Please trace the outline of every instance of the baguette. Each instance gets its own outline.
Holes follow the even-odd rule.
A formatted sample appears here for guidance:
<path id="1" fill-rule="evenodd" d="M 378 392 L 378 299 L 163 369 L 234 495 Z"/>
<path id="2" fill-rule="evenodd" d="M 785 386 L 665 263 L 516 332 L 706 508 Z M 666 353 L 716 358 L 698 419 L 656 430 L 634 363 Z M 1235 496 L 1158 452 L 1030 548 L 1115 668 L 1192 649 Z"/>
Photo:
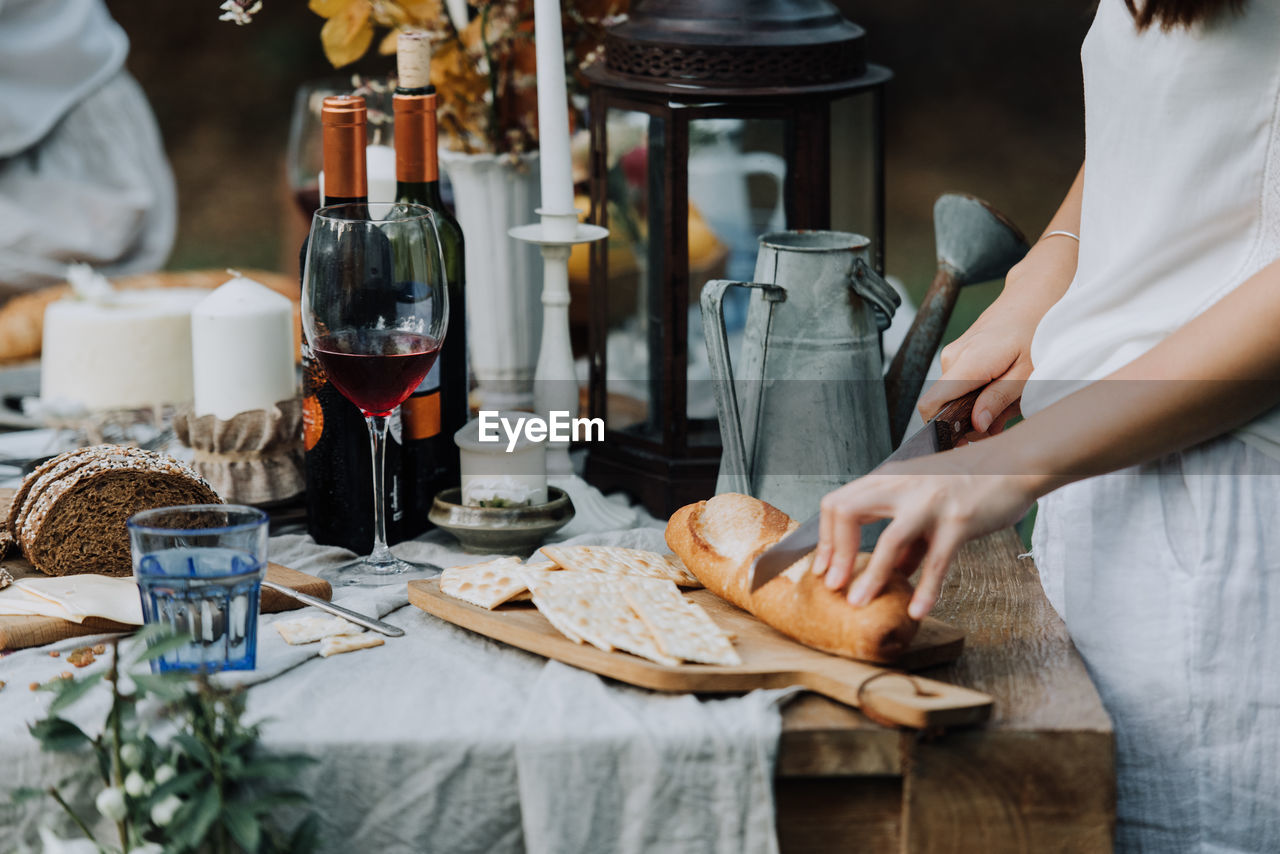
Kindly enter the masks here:
<path id="1" fill-rule="evenodd" d="M 801 643 L 832 654 L 879 663 L 891 663 L 906 650 L 920 625 L 906 611 L 914 589 L 906 579 L 896 574 L 877 598 L 863 608 L 852 607 L 845 598 L 846 590 L 831 590 L 810 571 L 812 555 L 804 557 L 782 575 L 754 592 L 749 591 L 749 568 L 755 557 L 799 525 L 774 506 L 745 495 L 725 494 L 684 507 L 672 516 L 666 529 L 666 543 L 709 590 L 752 614 L 775 629 Z M 870 555 L 860 554 L 856 570 L 864 568 Z"/>

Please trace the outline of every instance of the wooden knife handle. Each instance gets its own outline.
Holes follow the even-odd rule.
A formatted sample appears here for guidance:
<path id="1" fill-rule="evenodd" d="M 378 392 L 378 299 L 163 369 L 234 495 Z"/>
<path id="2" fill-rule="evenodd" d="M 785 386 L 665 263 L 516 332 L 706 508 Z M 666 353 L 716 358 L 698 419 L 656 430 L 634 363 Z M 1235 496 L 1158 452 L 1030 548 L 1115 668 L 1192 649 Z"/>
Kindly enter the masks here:
<path id="1" fill-rule="evenodd" d="M 977 399 L 986 386 L 982 386 L 946 404 L 935 417 L 938 430 L 939 445 L 941 450 L 953 448 L 957 438 L 964 435 L 972 429 L 972 411 Z"/>

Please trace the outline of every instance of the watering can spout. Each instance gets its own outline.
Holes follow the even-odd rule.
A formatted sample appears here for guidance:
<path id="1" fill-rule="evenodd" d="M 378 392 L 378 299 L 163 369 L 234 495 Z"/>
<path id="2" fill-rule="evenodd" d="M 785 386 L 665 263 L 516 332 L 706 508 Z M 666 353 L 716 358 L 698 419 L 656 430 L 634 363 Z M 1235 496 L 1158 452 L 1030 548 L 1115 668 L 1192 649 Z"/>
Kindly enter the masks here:
<path id="1" fill-rule="evenodd" d="M 899 444 L 911 419 L 928 370 L 954 308 L 960 289 L 966 285 L 1003 278 L 1012 266 L 1024 257 L 1030 247 L 1021 231 L 1006 217 L 984 200 L 968 195 L 950 193 L 939 196 L 934 207 L 935 240 L 937 249 L 937 271 L 905 339 L 895 355 L 885 378 L 885 389 L 889 410 L 891 443 L 895 447 Z"/>

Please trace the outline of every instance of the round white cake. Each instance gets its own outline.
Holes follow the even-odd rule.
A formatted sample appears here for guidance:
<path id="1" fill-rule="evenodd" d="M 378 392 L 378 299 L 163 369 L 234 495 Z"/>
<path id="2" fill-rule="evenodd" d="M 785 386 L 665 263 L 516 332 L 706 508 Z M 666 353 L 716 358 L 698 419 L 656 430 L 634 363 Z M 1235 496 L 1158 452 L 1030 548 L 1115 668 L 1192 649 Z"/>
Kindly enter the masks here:
<path id="1" fill-rule="evenodd" d="M 126 409 L 191 402 L 193 392 L 191 309 L 208 294 L 207 290 L 175 288 L 116 292 L 100 300 L 63 299 L 48 305 L 44 318 L 41 366 L 41 402 L 56 406 L 80 406 L 90 410 Z"/>

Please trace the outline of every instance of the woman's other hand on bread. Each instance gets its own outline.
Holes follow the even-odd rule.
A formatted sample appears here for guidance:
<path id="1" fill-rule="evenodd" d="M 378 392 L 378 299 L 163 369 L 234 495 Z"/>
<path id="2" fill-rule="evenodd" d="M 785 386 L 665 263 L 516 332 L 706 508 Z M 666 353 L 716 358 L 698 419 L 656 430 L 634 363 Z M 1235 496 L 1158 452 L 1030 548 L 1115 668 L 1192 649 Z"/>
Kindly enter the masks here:
<path id="1" fill-rule="evenodd" d="M 884 518 L 892 520 L 881 535 L 867 567 L 851 584 L 846 598 L 855 606 L 865 605 L 877 596 L 895 573 L 910 575 L 920 568 L 921 574 L 909 608 L 910 617 L 922 619 L 936 602 L 953 555 L 964 542 L 1019 522 L 1036 497 L 1026 479 L 1011 475 L 982 473 L 980 445 L 972 446 L 890 465 L 827 494 L 821 504 L 820 539 L 811 569 L 832 589 L 840 589 L 850 582 L 859 549 L 861 526 Z"/>

